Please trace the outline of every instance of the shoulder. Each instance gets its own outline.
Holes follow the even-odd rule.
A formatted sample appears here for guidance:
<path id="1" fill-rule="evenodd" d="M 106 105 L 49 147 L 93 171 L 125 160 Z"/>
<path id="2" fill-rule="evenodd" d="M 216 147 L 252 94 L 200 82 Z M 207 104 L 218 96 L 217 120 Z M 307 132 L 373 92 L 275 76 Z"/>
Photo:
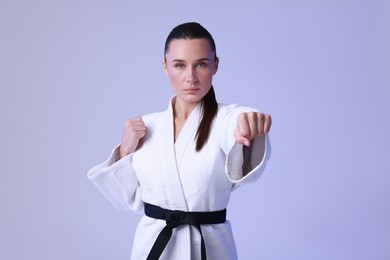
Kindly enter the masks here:
<path id="1" fill-rule="evenodd" d="M 142 118 L 142 119 L 147 125 L 150 124 L 155 124 L 157 122 L 165 115 L 166 111 L 162 111 L 160 112 L 155 112 L 143 115 Z"/>
<path id="2" fill-rule="evenodd" d="M 259 110 L 253 107 L 241 104 L 230 104 L 218 103 L 218 116 L 221 117 L 225 117 L 231 115 L 237 115 L 246 112 L 259 112 Z"/>

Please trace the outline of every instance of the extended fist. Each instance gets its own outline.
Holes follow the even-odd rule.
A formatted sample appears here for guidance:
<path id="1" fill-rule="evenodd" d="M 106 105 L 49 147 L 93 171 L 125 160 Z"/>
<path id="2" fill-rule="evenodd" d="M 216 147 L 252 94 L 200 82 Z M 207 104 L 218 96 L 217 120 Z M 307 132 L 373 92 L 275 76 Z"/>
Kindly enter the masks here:
<path id="1" fill-rule="evenodd" d="M 271 123 L 272 125 L 272 120 L 270 115 L 257 112 L 249 112 L 247 113 L 243 113 L 239 115 L 237 123 L 237 127 L 235 132 L 235 136 L 237 143 L 242 144 L 246 146 L 250 146 L 253 139 L 259 136 L 266 134 L 270 131 Z"/>
<path id="2" fill-rule="evenodd" d="M 146 127 L 144 122 L 141 117 L 135 117 L 135 118 L 127 120 L 124 127 L 121 143 L 119 151 L 120 155 L 120 159 L 121 158 L 135 151 L 136 150 L 139 143 L 140 139 L 144 137 L 146 133 Z"/>

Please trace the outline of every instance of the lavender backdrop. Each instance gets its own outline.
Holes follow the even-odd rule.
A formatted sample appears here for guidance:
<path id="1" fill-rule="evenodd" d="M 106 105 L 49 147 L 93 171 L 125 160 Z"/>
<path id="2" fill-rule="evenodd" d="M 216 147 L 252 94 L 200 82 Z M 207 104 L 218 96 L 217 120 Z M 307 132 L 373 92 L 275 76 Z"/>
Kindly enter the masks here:
<path id="1" fill-rule="evenodd" d="M 266 172 L 259 181 L 233 193 L 228 215 L 233 224 L 240 259 L 289 260 L 293 259 L 360 260 L 390 259 L 390 115 L 390 1 L 383 0 L 331 1 L 172 1 L 109 1 L 98 0 L 60 1 L 38 0 L 34 1 L 0 0 L 0 97 L 1 129 L 0 141 L 1 161 L 0 188 L 0 259 L 37 259 L 41 260 L 90 259 L 129 259 L 134 232 L 139 216 L 116 211 L 85 177 L 89 168 L 103 161 L 120 139 L 125 118 L 165 109 L 172 92 L 161 66 L 164 39 L 172 27 L 185 21 L 198 21 L 207 27 L 215 37 L 221 62 L 214 83 L 219 101 L 227 103 L 241 103 L 255 106 L 273 116 L 272 141 L 273 153 Z"/>

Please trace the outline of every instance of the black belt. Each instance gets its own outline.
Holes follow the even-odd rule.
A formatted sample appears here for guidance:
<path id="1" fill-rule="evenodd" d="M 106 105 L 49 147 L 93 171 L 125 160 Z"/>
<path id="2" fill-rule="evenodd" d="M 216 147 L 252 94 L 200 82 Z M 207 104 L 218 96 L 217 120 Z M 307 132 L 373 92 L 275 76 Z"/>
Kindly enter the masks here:
<path id="1" fill-rule="evenodd" d="M 145 214 L 152 218 L 166 220 L 167 225 L 164 227 L 158 236 L 146 260 L 158 260 L 165 248 L 172 235 L 172 230 L 180 225 L 190 225 L 194 226 L 199 230 L 201 237 L 201 254 L 202 260 L 206 260 L 206 252 L 205 245 L 201 230 L 201 224 L 218 224 L 226 222 L 226 209 L 218 211 L 206 212 L 188 212 L 176 210 L 168 210 L 151 204 L 145 203 Z"/>

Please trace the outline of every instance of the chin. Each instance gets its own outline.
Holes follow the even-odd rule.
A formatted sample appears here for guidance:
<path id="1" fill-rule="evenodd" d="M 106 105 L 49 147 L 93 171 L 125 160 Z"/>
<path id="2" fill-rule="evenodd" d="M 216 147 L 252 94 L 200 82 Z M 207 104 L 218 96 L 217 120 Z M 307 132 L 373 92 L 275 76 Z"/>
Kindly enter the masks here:
<path id="1" fill-rule="evenodd" d="M 204 95 L 197 95 L 193 94 L 195 95 L 187 95 L 181 98 L 185 101 L 189 103 L 198 103 L 203 99 Z"/>

